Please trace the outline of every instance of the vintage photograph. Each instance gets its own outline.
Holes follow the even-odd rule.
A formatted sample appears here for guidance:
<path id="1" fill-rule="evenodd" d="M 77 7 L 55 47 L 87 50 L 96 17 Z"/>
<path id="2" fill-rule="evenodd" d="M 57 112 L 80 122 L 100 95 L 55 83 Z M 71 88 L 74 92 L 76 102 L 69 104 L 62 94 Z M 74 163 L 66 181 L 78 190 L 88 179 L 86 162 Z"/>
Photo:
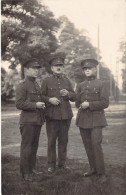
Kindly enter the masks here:
<path id="1" fill-rule="evenodd" d="M 126 0 L 1 0 L 1 195 L 126 195 Z"/>

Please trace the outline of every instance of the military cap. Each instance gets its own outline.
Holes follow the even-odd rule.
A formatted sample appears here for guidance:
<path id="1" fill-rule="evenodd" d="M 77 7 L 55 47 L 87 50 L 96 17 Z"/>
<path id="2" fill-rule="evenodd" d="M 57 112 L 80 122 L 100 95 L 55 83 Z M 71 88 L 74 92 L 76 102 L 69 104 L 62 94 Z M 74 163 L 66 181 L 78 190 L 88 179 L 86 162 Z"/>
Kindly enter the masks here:
<path id="1" fill-rule="evenodd" d="M 25 62 L 23 66 L 26 68 L 31 68 L 29 67 L 33 68 L 31 67 L 35 68 L 33 67 L 41 68 L 41 65 L 39 64 L 37 59 L 35 58 L 33 58 Z"/>
<path id="2" fill-rule="evenodd" d="M 50 65 L 53 66 L 60 64 L 60 65 L 64 65 L 64 58 L 62 57 L 53 57 L 49 62 Z"/>
<path id="3" fill-rule="evenodd" d="M 81 64 L 82 68 L 91 67 L 96 67 L 98 65 L 98 61 L 95 59 L 91 58 L 87 58 L 83 60 L 82 59 Z"/>

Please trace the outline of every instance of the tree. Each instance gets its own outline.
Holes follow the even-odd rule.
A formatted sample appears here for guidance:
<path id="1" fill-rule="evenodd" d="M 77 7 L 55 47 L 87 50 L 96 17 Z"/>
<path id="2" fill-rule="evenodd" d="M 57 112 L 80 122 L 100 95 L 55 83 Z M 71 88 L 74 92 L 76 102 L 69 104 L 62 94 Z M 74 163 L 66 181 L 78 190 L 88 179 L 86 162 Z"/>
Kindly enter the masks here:
<path id="1" fill-rule="evenodd" d="M 54 16 L 52 12 L 47 9 L 47 7 L 42 4 L 38 3 L 40 2 L 36 0 L 2 0 L 1 4 L 3 20 L 2 23 L 2 60 L 6 60 L 10 62 L 10 68 L 14 68 L 19 64 L 23 64 L 26 60 L 32 58 L 30 57 L 34 57 L 38 59 L 42 66 L 46 67 L 48 71 L 48 60 L 50 53 L 55 51 L 58 45 L 57 44 L 57 40 L 55 35 L 59 26 L 59 22 L 54 19 Z M 24 76 L 22 70 L 22 77 Z"/>
<path id="2" fill-rule="evenodd" d="M 2 101 L 6 101 L 8 99 L 13 98 L 15 94 L 14 91 L 15 91 L 13 87 L 15 86 L 11 83 L 13 82 L 10 82 L 9 76 L 7 72 L 6 72 L 4 68 L 1 68 L 1 99 Z"/>
<path id="3" fill-rule="evenodd" d="M 78 83 L 83 81 L 84 79 L 85 81 L 85 76 L 82 71 L 82 67 L 81 66 L 80 61 L 86 57 L 93 58 L 97 59 L 97 49 L 92 45 L 90 40 L 88 36 L 87 35 L 87 31 L 84 29 L 80 31 L 77 29 L 75 27 L 73 23 L 69 21 L 67 17 L 66 16 L 62 16 L 59 18 L 60 24 L 61 22 L 60 28 L 58 33 L 59 37 L 58 35 L 59 46 L 56 51 L 57 52 L 65 53 L 66 58 L 65 63 L 66 61 L 65 71 L 68 76 L 69 77 L 73 80 L 71 81 Z M 108 84 L 109 86 L 110 75 L 111 75 L 110 71 L 101 60 L 101 56 L 99 54 L 99 58 L 100 60 L 99 65 L 100 79 L 108 81 L 107 85 Z"/>
<path id="4" fill-rule="evenodd" d="M 122 56 L 121 60 L 124 65 L 124 68 L 122 70 L 122 79 L 123 81 L 122 86 L 122 90 L 125 94 L 126 92 L 126 34 L 122 39 L 122 41 L 120 43 L 120 50 L 122 54 Z"/>
<path id="5" fill-rule="evenodd" d="M 73 23 L 69 21 L 67 17 L 65 16 L 61 16 L 59 19 L 59 20 L 61 24 L 59 32 L 58 41 L 59 39 L 59 46 L 56 51 L 57 52 L 64 52 L 66 55 L 66 62 L 67 66 L 65 68 L 66 72 L 68 75 L 72 80 L 76 80 L 76 82 L 79 82 L 83 80 L 84 78 L 84 76 L 82 74 L 80 63 L 80 59 L 81 60 L 85 57 L 89 56 L 89 55 L 96 58 L 96 48 L 94 48 L 90 42 L 90 40 L 87 36 L 83 35 L 86 33 L 86 30 L 80 31 L 77 29 L 75 27 Z"/>
<path id="6" fill-rule="evenodd" d="M 122 54 L 122 58 L 121 59 L 122 63 L 125 63 L 126 65 L 126 34 L 122 39 L 122 41 L 120 43 L 120 50 Z"/>

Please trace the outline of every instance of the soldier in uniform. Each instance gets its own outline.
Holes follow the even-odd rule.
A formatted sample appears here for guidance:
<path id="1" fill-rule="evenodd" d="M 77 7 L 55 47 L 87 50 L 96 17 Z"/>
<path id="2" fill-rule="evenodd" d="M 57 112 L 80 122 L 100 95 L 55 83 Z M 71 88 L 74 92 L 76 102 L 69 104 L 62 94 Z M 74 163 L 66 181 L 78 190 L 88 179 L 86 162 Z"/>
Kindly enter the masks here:
<path id="1" fill-rule="evenodd" d="M 84 59 L 81 63 L 84 73 L 86 76 L 86 80 L 79 84 L 78 85 L 76 91 L 76 102 L 75 104 L 78 109 L 78 112 L 76 121 L 76 125 L 79 127 L 81 136 L 83 141 L 88 158 L 90 166 L 90 168 L 89 172 L 84 173 L 84 176 L 90 176 L 94 174 L 101 175 L 105 176 L 105 169 L 104 162 L 103 153 L 101 145 L 102 139 L 102 128 L 106 126 L 107 124 L 104 112 L 104 109 L 108 107 L 109 103 L 109 101 L 108 86 L 102 81 L 96 78 L 96 73 L 97 71 L 96 66 L 98 65 L 98 61 L 94 59 L 90 58 L 92 59 Z"/>
<path id="2" fill-rule="evenodd" d="M 49 62 L 53 75 L 49 77 L 45 78 L 44 82 L 43 80 L 41 91 L 42 89 L 42 94 L 45 98 L 45 102 L 46 110 L 45 108 L 46 122 L 46 128 L 48 140 L 48 173 L 51 174 L 55 172 L 56 168 L 56 141 L 58 137 L 58 168 L 61 170 L 66 170 L 67 167 L 65 166 L 67 149 L 68 137 L 68 132 L 73 114 L 69 100 L 71 101 L 75 101 L 75 93 L 71 84 L 70 80 L 63 74 L 64 64 L 64 58 L 56 56 L 54 56 Z"/>
<path id="3" fill-rule="evenodd" d="M 44 114 L 43 110 L 44 106 L 44 102 L 42 102 L 42 96 L 41 98 L 40 88 L 36 81 L 36 79 L 40 70 L 41 66 L 39 64 L 36 59 L 31 59 L 24 64 L 25 71 L 27 76 L 26 75 L 25 81 L 24 81 L 17 86 L 16 93 L 16 108 L 22 110 L 20 118 L 20 130 L 22 141 L 21 141 L 20 162 L 20 171 L 23 178 L 28 181 L 32 181 L 32 175 L 34 174 L 38 174 L 38 173 L 35 169 L 36 159 L 36 155 L 38 147 L 39 139 L 41 128 L 44 122 Z"/>

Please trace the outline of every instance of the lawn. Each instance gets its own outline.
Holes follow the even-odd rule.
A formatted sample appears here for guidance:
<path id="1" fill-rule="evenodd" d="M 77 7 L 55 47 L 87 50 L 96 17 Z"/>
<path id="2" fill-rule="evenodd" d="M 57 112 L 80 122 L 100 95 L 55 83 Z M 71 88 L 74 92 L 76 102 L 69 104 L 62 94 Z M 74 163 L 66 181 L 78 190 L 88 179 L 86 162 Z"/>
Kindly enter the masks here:
<path id="1" fill-rule="evenodd" d="M 126 157 L 125 153 L 126 149 L 126 144 L 125 118 L 118 115 L 114 116 L 108 115 L 107 118 L 108 122 L 108 126 L 103 130 L 103 150 L 105 159 L 106 173 L 106 182 L 102 183 L 98 176 L 93 176 L 89 178 L 83 178 L 83 172 L 87 170 L 89 167 L 86 154 L 83 146 L 79 131 L 75 125 L 75 117 L 74 115 L 69 133 L 68 153 L 67 164 L 71 169 L 70 171 L 61 172 L 57 170 L 55 175 L 49 176 L 47 172 L 47 159 L 46 155 L 47 145 L 47 138 L 46 136 L 45 125 L 42 129 L 40 138 L 38 154 L 37 159 L 37 170 L 42 172 L 42 174 L 33 177 L 33 182 L 25 182 L 20 176 L 19 169 L 20 141 L 20 133 L 18 129 L 19 127 L 18 123 L 19 119 L 19 112 L 15 109 L 14 105 L 5 105 L 2 108 L 2 132 L 1 130 L 2 142 L 2 195 L 83 195 L 126 195 Z M 75 108 L 73 108 L 74 113 L 76 114 Z"/>

